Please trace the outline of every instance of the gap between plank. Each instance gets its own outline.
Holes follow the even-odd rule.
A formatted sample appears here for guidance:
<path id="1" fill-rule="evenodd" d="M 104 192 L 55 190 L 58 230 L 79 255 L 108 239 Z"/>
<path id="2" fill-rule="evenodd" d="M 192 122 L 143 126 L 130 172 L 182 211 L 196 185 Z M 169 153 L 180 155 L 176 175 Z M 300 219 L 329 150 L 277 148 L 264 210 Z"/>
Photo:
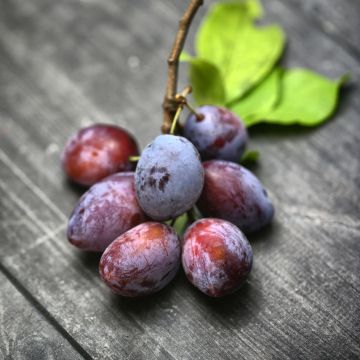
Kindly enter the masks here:
<path id="1" fill-rule="evenodd" d="M 68 342 L 84 359 L 89 360 L 94 360 L 91 356 L 57 321 L 35 297 L 20 283 L 16 277 L 11 274 L 3 265 L 0 261 L 0 270 L 11 283 L 22 295 L 45 319 L 57 332 L 61 334 L 64 339 L 68 341 Z"/>

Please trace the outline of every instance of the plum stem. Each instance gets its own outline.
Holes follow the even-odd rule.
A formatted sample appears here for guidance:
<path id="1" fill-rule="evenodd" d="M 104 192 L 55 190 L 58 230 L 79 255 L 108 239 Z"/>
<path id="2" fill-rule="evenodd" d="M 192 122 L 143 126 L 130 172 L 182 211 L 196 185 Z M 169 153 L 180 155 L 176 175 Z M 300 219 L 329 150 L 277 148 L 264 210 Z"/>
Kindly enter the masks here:
<path id="1" fill-rule="evenodd" d="M 187 101 L 186 97 L 192 90 L 191 86 L 186 86 L 180 93 L 175 95 L 175 100 L 177 104 L 178 107 L 175 114 L 171 124 L 170 133 L 172 135 L 175 133 L 177 122 L 184 107 L 185 106 L 187 105 Z"/>
<path id="2" fill-rule="evenodd" d="M 129 161 L 131 162 L 135 162 L 139 161 L 140 157 L 141 156 L 129 156 Z"/>
<path id="3" fill-rule="evenodd" d="M 195 116 L 197 121 L 201 121 L 206 117 L 203 114 L 199 113 L 198 113 L 187 101 L 185 105 L 189 110 L 189 111 L 193 113 Z"/>
<path id="4" fill-rule="evenodd" d="M 183 109 L 183 105 L 179 105 L 177 110 L 176 111 L 174 118 L 172 122 L 170 130 L 170 134 L 172 135 L 174 134 L 178 119 L 179 119 L 181 112 Z"/>
<path id="5" fill-rule="evenodd" d="M 192 21 L 199 7 L 203 4 L 203 0 L 191 0 L 188 6 L 182 16 L 179 22 L 179 27 L 174 41 L 173 46 L 167 61 L 168 65 L 168 69 L 165 93 L 163 104 L 163 118 L 162 133 L 168 133 L 172 126 L 173 120 L 179 105 L 176 99 L 177 87 L 178 70 L 179 58 L 184 45 L 187 34 Z"/>

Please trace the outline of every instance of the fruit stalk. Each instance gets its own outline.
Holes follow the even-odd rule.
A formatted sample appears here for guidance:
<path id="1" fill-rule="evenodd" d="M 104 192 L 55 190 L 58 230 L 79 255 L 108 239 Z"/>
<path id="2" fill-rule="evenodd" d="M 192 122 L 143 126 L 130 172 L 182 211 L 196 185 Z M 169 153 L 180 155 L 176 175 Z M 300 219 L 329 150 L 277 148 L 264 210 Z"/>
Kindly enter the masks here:
<path id="1" fill-rule="evenodd" d="M 168 133 L 171 127 L 172 121 L 175 115 L 178 105 L 175 97 L 177 92 L 177 86 L 178 70 L 179 58 L 184 45 L 187 34 L 192 21 L 199 7 L 203 4 L 203 0 L 191 0 L 179 22 L 179 28 L 175 38 L 174 44 L 167 61 L 168 63 L 168 69 L 165 94 L 163 105 L 163 118 L 162 133 Z"/>

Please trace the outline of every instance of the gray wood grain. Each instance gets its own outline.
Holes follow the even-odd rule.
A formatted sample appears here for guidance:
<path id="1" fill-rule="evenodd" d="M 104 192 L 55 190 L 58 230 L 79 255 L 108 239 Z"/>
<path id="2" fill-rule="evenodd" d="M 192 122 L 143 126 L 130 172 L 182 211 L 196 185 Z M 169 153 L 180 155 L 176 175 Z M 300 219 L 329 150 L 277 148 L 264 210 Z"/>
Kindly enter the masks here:
<path id="1" fill-rule="evenodd" d="M 117 1 L 113 0 L 95 1 L 3 0 L 0 4 L 0 226 L 2 234 L 0 261 L 82 348 L 85 352 L 98 359 L 232 359 L 357 358 L 360 353 L 359 294 L 360 214 L 359 173 L 360 134 L 358 130 L 360 99 L 357 88 L 346 91 L 339 110 L 332 121 L 315 130 L 281 129 L 261 126 L 252 130 L 252 146 L 261 150 L 261 162 L 254 170 L 268 188 L 275 203 L 277 214 L 272 227 L 251 238 L 255 259 L 253 272 L 247 285 L 237 294 L 222 300 L 208 299 L 191 287 L 181 273 L 167 289 L 147 299 L 131 301 L 114 296 L 99 280 L 97 268 L 98 257 L 80 253 L 67 244 L 65 232 L 67 218 L 80 192 L 65 181 L 59 165 L 59 153 L 68 136 L 81 126 L 97 121 L 115 122 L 135 132 L 142 146 L 158 133 L 161 120 L 161 104 L 165 75 L 165 61 L 180 12 L 186 4 L 175 1 Z M 306 66 L 335 78 L 350 70 L 354 84 L 360 80 L 359 61 L 321 29 L 312 25 L 311 20 L 279 0 L 266 1 L 267 20 L 282 23 L 290 39 L 286 63 L 290 66 Z M 206 8 L 196 19 L 187 47 L 191 49 L 194 31 Z M 180 83 L 186 83 L 186 76 L 183 70 Z"/>
<path id="2" fill-rule="evenodd" d="M 292 4 L 294 11 L 302 11 L 311 21 L 313 26 L 316 26 L 322 29 L 325 34 L 330 37 L 336 39 L 337 42 L 358 59 L 360 59 L 360 41 L 358 35 L 360 31 L 360 2 L 356 0 L 306 0 L 300 1 L 294 0 L 286 1 Z"/>
<path id="3" fill-rule="evenodd" d="M 8 279 L 0 271 L 0 289 L 1 293 L 0 300 L 0 359 L 28 360 L 32 359 L 36 360 L 41 359 L 82 359 L 83 357 L 54 329 L 37 309 L 23 297 Z"/>

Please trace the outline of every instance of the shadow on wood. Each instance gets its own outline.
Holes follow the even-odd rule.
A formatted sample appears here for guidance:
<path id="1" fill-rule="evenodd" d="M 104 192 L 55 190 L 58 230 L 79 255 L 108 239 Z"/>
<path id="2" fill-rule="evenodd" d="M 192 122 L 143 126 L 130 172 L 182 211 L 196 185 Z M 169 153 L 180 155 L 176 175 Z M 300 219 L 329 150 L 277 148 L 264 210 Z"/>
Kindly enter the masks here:
<path id="1" fill-rule="evenodd" d="M 110 301 L 112 307 L 122 312 L 131 313 L 135 314 L 140 317 L 146 317 L 148 313 L 152 311 L 154 307 L 161 306 L 164 304 L 168 304 L 172 296 L 175 289 L 177 289 L 179 284 L 182 280 L 181 278 L 185 276 L 181 270 L 175 277 L 167 286 L 158 292 L 151 295 L 138 298 L 126 298 L 112 293 Z"/>
<path id="2" fill-rule="evenodd" d="M 90 252 L 83 251 L 79 250 L 78 257 L 84 266 L 93 272 L 98 274 L 99 270 L 99 264 L 102 253 Z"/>
<path id="3" fill-rule="evenodd" d="M 64 178 L 64 188 L 70 189 L 71 191 L 80 197 L 81 196 L 88 190 L 88 187 L 83 186 L 72 181 L 68 178 Z"/>

